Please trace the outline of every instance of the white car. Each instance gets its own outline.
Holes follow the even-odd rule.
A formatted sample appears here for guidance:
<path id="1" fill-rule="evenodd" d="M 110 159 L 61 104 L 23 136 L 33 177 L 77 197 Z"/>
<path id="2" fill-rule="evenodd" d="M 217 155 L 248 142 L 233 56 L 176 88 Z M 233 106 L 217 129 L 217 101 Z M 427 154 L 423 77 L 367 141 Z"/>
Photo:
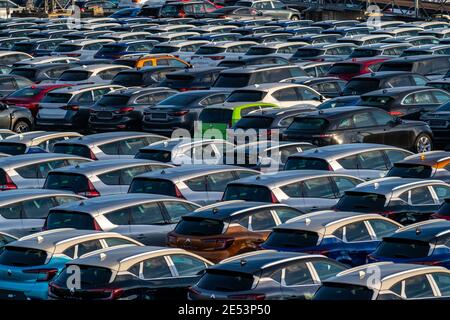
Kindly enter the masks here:
<path id="1" fill-rule="evenodd" d="M 190 62 L 194 67 L 203 66 L 215 66 L 222 60 L 228 58 L 238 58 L 248 51 L 249 48 L 257 44 L 256 42 L 250 41 L 222 41 L 201 46 L 192 56 Z"/>
<path id="2" fill-rule="evenodd" d="M 82 84 L 86 83 L 99 84 L 109 84 L 114 77 L 116 75 L 121 71 L 132 68 L 127 66 L 110 64 L 95 64 L 93 65 L 83 66 L 75 68 L 69 69 L 63 72 L 55 83 L 60 84 Z"/>
<path id="3" fill-rule="evenodd" d="M 104 44 L 111 43 L 115 40 L 107 39 L 81 39 L 79 40 L 75 40 L 64 42 L 58 45 L 55 49 L 51 54 L 53 56 L 64 56 L 75 57 L 82 60 L 93 59 L 96 52 L 101 49 Z"/>
<path id="4" fill-rule="evenodd" d="M 210 43 L 205 40 L 175 40 L 177 41 L 172 41 L 160 43 L 154 46 L 150 53 L 165 54 L 171 54 L 176 56 L 186 61 L 190 60 L 191 57 L 200 46 Z"/>
<path id="5" fill-rule="evenodd" d="M 255 102 L 272 103 L 277 105 L 282 108 L 287 107 L 291 107 L 299 104 L 300 103 L 313 106 L 317 106 L 327 99 L 325 97 L 315 90 L 305 85 L 286 83 L 265 83 L 263 84 L 257 84 L 237 89 L 231 92 L 225 101 L 223 105 L 234 104 L 252 103 Z"/>

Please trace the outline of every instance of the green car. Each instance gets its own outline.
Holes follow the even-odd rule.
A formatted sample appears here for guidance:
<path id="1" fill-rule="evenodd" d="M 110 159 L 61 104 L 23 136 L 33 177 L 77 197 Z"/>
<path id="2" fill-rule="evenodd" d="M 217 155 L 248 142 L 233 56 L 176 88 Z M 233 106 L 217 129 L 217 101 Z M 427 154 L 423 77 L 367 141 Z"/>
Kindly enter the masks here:
<path id="1" fill-rule="evenodd" d="M 239 119 L 253 111 L 260 110 L 266 108 L 279 108 L 277 105 L 269 103 L 257 103 L 242 104 L 240 103 L 227 103 L 219 105 L 212 105 L 203 109 L 199 116 L 199 120 L 202 124 L 201 131 L 203 136 L 207 130 L 214 129 L 219 131 L 222 135 L 222 137 L 214 137 L 217 139 L 226 139 L 227 137 L 226 130 L 232 127 Z"/>

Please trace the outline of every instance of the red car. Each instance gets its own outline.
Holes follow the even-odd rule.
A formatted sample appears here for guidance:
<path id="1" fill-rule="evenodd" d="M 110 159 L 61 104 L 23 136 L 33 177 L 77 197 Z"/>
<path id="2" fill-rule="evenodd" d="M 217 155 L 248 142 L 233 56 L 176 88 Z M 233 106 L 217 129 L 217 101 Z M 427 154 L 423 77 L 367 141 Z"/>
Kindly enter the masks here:
<path id="1" fill-rule="evenodd" d="M 328 71 L 325 76 L 337 77 L 344 80 L 348 81 L 354 77 L 360 75 L 368 73 L 376 72 L 381 64 L 383 62 L 389 59 L 391 59 L 387 57 L 372 57 L 368 58 L 353 58 L 353 59 L 335 63 Z"/>
<path id="2" fill-rule="evenodd" d="M 31 112 L 34 118 L 36 116 L 38 109 L 38 104 L 48 92 L 58 88 L 71 86 L 67 84 L 40 84 L 38 85 L 34 85 L 20 89 L 16 91 L 1 99 L 2 102 L 12 106 L 23 107 L 28 108 Z"/>

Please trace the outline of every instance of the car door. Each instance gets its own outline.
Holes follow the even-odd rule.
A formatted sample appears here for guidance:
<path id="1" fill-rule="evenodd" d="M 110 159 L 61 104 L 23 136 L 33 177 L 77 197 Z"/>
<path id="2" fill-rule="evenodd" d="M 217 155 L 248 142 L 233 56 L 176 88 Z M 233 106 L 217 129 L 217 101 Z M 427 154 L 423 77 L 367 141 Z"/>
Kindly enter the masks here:
<path id="1" fill-rule="evenodd" d="M 160 205 L 156 202 L 152 202 L 150 203 L 142 204 L 130 207 L 130 221 L 129 236 L 146 245 L 159 246 L 165 246 L 167 233 L 173 228 L 164 217 Z"/>
<path id="2" fill-rule="evenodd" d="M 160 256 L 144 260 L 141 265 L 140 270 L 141 268 L 140 274 L 142 290 L 142 300 L 167 300 L 172 298 L 173 289 L 178 287 L 179 280 L 175 276 L 175 272 L 173 267 L 169 267 L 169 261 L 165 256 Z"/>
<path id="3" fill-rule="evenodd" d="M 372 116 L 376 123 L 379 127 L 378 132 L 383 132 L 378 135 L 385 142 L 378 142 L 398 147 L 403 148 L 407 147 L 413 144 L 415 137 L 414 129 L 410 126 L 405 126 L 395 118 L 386 112 L 381 110 L 372 110 L 371 112 Z"/>
<path id="4" fill-rule="evenodd" d="M 41 231 L 44 224 L 46 218 L 50 209 L 58 205 L 54 197 L 43 197 L 39 198 L 26 200 L 22 202 L 22 207 L 21 224 L 22 228 L 20 236 L 24 236 Z"/>
<path id="5" fill-rule="evenodd" d="M 329 209 L 334 206 L 337 202 L 337 198 L 335 192 L 333 188 L 332 181 L 327 177 L 321 177 L 304 180 L 302 183 L 302 189 L 303 199 L 298 199 L 293 206 L 305 212 L 310 212 L 312 211 Z"/>
<path id="6" fill-rule="evenodd" d="M 385 144 L 385 128 L 382 127 L 376 124 L 375 120 L 372 116 L 370 111 L 364 110 L 366 111 L 357 112 L 352 116 L 354 125 L 354 129 L 352 133 L 351 142 L 354 143 L 372 143 Z"/>
<path id="7" fill-rule="evenodd" d="M 434 192 L 431 187 L 427 186 L 423 186 L 421 187 L 412 188 L 407 191 L 403 192 L 399 197 L 408 203 L 400 212 L 396 214 L 396 220 L 400 223 L 404 225 L 418 222 L 428 220 L 431 214 L 437 210 L 439 206 L 438 201 L 432 192 Z"/>
<path id="8" fill-rule="evenodd" d="M 312 299 L 316 291 L 320 285 L 320 281 L 312 273 L 313 268 L 310 262 L 300 262 L 296 261 L 288 264 L 282 269 L 281 280 L 281 290 L 285 299 Z"/>
<path id="9" fill-rule="evenodd" d="M 17 203 L 6 205 L 0 207 L 0 230 L 17 237 L 21 236 L 23 233 L 21 221 L 22 209 L 22 203 Z"/>
<path id="10" fill-rule="evenodd" d="M 261 209 L 253 212 L 249 215 L 248 220 L 248 230 L 250 231 L 252 239 L 253 239 L 253 243 L 257 245 L 262 243 L 265 241 L 272 230 L 278 223 L 277 221 L 278 217 L 273 215 L 275 214 L 269 209 Z M 247 217 L 244 218 L 246 221 Z M 245 224 L 246 222 L 242 223 Z"/>

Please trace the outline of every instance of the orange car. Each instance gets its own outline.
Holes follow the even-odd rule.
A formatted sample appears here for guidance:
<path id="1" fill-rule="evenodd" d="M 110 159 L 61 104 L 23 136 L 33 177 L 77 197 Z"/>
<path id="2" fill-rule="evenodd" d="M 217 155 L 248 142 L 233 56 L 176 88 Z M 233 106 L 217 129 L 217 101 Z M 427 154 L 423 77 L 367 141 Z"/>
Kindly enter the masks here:
<path id="1" fill-rule="evenodd" d="M 241 253 L 257 250 L 260 244 L 266 240 L 272 228 L 291 219 L 302 215 L 301 211 L 282 204 L 273 204 L 256 202 L 232 201 L 227 201 L 200 208 L 190 214 L 183 217 L 172 232 L 168 234 L 167 243 L 169 247 L 177 247 L 187 250 L 203 257 L 215 263 Z"/>
<path id="2" fill-rule="evenodd" d="M 114 61 L 118 64 L 124 65 L 139 69 L 144 67 L 155 66 L 162 66 L 181 67 L 190 68 L 191 66 L 189 63 L 173 55 L 167 54 L 128 54 L 130 55 L 125 55 Z"/>

